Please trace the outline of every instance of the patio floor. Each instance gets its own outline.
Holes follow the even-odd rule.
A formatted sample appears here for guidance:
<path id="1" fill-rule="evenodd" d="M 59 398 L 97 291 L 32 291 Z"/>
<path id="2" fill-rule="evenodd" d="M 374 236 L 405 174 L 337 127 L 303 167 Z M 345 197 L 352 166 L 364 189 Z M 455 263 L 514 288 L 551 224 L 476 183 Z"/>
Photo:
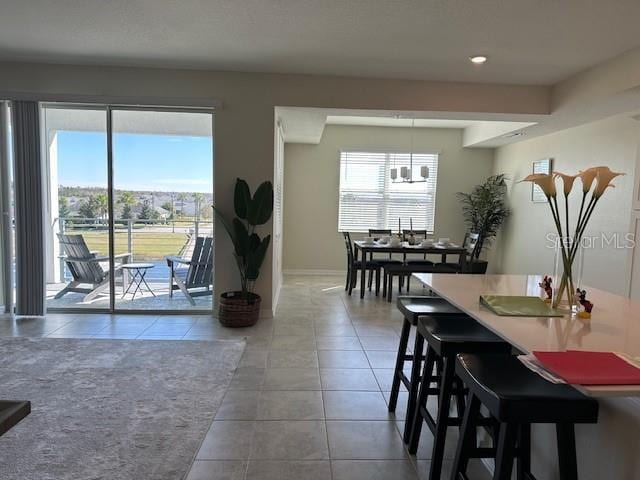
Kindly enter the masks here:
<path id="1" fill-rule="evenodd" d="M 212 295 L 194 297 L 195 305 L 191 305 L 185 296 L 178 290 L 174 290 L 172 298 L 169 294 L 168 281 L 150 281 L 148 283 L 153 295 L 145 289 L 136 293 L 135 297 L 130 293 L 123 297 L 122 285 L 116 285 L 116 308 L 127 310 L 171 310 L 195 311 L 212 310 Z M 84 301 L 85 294 L 71 292 L 58 299 L 53 298 L 67 284 L 59 283 L 47 284 L 47 309 L 80 309 L 85 310 L 109 308 L 109 295 L 107 290 L 89 303 Z"/>

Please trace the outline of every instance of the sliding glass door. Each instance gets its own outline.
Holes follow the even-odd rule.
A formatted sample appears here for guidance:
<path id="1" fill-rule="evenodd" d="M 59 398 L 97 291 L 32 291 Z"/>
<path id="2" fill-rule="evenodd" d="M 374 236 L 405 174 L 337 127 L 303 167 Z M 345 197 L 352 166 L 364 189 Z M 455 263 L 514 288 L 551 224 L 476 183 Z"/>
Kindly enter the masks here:
<path id="1" fill-rule="evenodd" d="M 75 108 L 60 106 L 48 106 L 43 109 L 44 134 L 42 139 L 46 153 L 45 210 L 45 254 L 48 309 L 108 310 L 111 306 L 110 300 L 111 284 L 109 276 L 110 264 L 108 189 L 107 128 L 107 108 Z"/>
<path id="2" fill-rule="evenodd" d="M 43 109 L 48 172 L 47 265 L 47 305 L 49 310 L 135 311 L 152 312 L 211 311 L 213 294 L 213 227 L 212 218 L 213 186 L 213 112 L 143 108 L 45 105 Z"/>
<path id="3" fill-rule="evenodd" d="M 116 309 L 124 310 L 212 310 L 212 281 L 213 225 L 212 220 L 213 164 L 212 115 L 208 113 L 148 110 L 112 109 L 113 146 L 113 183 L 114 249 L 117 261 L 128 274 L 128 284 L 122 292 L 118 290 L 115 300 Z"/>

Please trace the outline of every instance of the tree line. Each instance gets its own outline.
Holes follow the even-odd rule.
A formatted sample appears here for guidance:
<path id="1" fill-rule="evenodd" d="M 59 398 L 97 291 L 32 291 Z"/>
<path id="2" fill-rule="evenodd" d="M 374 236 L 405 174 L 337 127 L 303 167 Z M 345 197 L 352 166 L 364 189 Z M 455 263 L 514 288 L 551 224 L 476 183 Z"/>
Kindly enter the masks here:
<path id="1" fill-rule="evenodd" d="M 207 197 L 202 193 L 185 193 L 171 194 L 172 200 L 163 203 L 160 208 L 166 212 L 163 219 L 170 220 L 185 218 L 184 207 L 189 203 L 193 203 L 196 220 L 213 218 L 210 206 L 205 203 Z M 151 201 L 147 198 L 138 199 L 132 192 L 125 191 L 118 194 L 115 207 L 117 219 L 130 220 L 134 219 L 143 220 L 159 220 L 162 216 L 153 206 Z M 108 197 L 106 193 L 92 193 L 86 198 L 80 201 L 77 207 L 77 216 L 81 218 L 106 220 L 108 215 Z M 58 200 L 60 218 L 69 218 L 74 216 L 69 205 L 68 197 L 60 196 Z"/>

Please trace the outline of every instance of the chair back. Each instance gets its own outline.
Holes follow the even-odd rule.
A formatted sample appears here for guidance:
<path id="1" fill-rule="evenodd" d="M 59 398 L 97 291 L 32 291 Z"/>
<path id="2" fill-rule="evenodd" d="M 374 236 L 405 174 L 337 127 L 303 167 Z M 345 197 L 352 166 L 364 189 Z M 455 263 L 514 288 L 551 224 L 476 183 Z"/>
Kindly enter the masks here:
<path id="1" fill-rule="evenodd" d="M 473 258 L 479 245 L 479 241 L 480 237 L 478 233 L 473 233 L 469 232 L 465 234 L 465 239 L 463 243 L 463 247 L 467 250 L 467 254 L 472 258 Z"/>
<path id="2" fill-rule="evenodd" d="M 347 258 L 348 266 L 352 265 L 354 261 L 354 255 L 353 246 L 349 232 L 342 232 L 344 238 L 346 250 L 347 250 Z"/>
<path id="3" fill-rule="evenodd" d="M 57 234 L 60 244 L 66 256 L 65 262 L 74 280 L 83 283 L 100 283 L 105 279 L 106 275 L 99 262 L 90 260 L 95 258 L 95 254 L 91 253 L 82 235 L 77 234 L 73 235 L 63 234 Z"/>
<path id="4" fill-rule="evenodd" d="M 403 229 L 402 232 L 404 241 L 407 241 L 409 236 L 412 234 L 416 237 L 420 237 L 425 238 L 427 237 L 427 231 L 425 230 L 419 230 Z"/>
<path id="5" fill-rule="evenodd" d="M 368 235 L 376 240 L 384 236 L 389 236 L 393 235 L 391 229 L 369 229 L 368 231 Z"/>
<path id="6" fill-rule="evenodd" d="M 212 284 L 213 258 L 213 237 L 197 237 L 194 246 L 186 278 L 185 286 L 188 288 L 207 287 Z"/>

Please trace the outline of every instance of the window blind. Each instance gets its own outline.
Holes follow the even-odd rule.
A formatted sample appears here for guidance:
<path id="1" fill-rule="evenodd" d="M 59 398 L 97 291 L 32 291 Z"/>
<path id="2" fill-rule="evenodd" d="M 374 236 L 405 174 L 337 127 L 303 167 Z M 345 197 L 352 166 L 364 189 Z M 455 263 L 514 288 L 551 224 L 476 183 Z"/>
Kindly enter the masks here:
<path id="1" fill-rule="evenodd" d="M 411 218 L 414 230 L 426 230 L 433 233 L 436 193 L 438 154 L 414 153 L 412 179 L 421 181 L 420 166 L 429 167 L 429 177 L 426 182 L 400 183 L 400 167 L 409 167 L 410 153 L 397 153 L 354 151 L 340 151 L 340 178 L 338 231 L 366 232 L 370 229 L 391 229 L 397 232 L 400 217 L 403 229 L 408 229 Z M 398 168 L 398 178 L 395 184 L 390 177 L 390 168 Z"/>

